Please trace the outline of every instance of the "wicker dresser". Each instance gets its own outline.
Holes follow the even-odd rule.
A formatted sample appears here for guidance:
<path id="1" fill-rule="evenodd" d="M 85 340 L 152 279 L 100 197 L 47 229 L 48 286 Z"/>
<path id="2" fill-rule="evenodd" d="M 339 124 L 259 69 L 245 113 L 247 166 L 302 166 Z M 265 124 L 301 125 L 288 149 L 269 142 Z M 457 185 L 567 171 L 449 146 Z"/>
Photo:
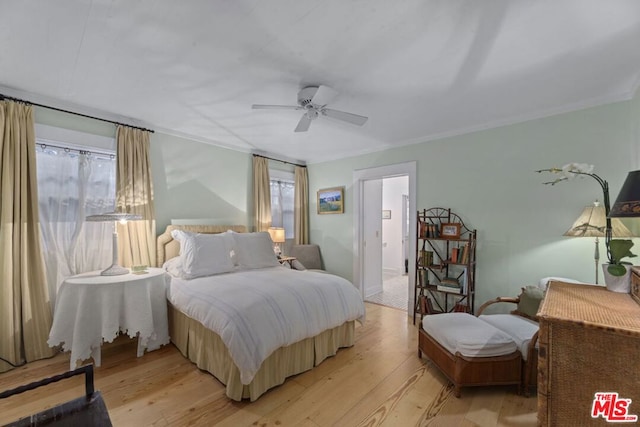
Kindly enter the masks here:
<path id="1" fill-rule="evenodd" d="M 630 295 L 607 291 L 604 287 L 551 282 L 538 314 L 540 322 L 538 376 L 538 421 L 541 426 L 571 426 L 608 425 L 604 417 L 592 418 L 591 413 L 595 392 L 617 392 L 620 399 L 632 399 L 628 413 L 640 415 L 640 306 Z M 640 284 L 640 270 L 635 269 L 635 282 Z"/>

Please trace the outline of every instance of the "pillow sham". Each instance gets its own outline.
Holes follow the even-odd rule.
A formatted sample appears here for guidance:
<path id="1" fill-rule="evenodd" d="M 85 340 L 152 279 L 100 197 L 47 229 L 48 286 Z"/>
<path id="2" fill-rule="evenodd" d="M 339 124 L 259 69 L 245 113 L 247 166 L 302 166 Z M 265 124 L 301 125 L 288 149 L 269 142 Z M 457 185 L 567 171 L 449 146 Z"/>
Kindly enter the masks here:
<path id="1" fill-rule="evenodd" d="M 234 264 L 231 257 L 231 253 L 233 250 L 233 239 L 230 234 L 226 233 L 216 234 L 203 234 L 187 232 L 182 230 L 173 230 L 171 234 L 174 239 L 180 242 L 180 256 L 184 278 L 189 279 L 228 272 L 234 270 Z"/>
<path id="2" fill-rule="evenodd" d="M 279 266 L 280 264 L 273 250 L 273 243 L 270 236 L 267 232 L 258 232 L 254 233 L 232 233 L 235 243 L 235 252 L 238 266 L 243 269 L 253 269 Z"/>

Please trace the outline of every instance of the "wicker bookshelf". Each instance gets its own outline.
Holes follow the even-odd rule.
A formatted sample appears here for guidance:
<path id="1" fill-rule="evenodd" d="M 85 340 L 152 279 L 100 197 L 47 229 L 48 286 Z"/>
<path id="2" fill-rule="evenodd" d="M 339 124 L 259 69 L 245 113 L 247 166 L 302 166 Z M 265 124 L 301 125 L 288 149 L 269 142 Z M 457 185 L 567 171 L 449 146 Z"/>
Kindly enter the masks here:
<path id="1" fill-rule="evenodd" d="M 474 312 L 476 252 L 476 230 L 468 228 L 459 216 L 448 208 L 436 207 L 417 211 L 416 269 L 414 296 L 416 302 L 413 318 L 414 325 L 417 313 L 421 316 L 454 311 Z"/>

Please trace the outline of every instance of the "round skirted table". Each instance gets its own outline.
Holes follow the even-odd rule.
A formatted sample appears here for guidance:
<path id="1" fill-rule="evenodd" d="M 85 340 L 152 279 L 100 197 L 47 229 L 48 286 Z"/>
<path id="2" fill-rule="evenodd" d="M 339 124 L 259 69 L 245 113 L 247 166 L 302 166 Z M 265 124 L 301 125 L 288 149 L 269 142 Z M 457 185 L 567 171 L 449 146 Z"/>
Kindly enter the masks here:
<path id="1" fill-rule="evenodd" d="M 169 342 L 166 294 L 168 274 L 161 268 L 149 268 L 147 272 L 142 274 L 131 273 L 117 276 L 101 276 L 99 271 L 84 273 L 66 279 L 59 288 L 52 327 L 47 344 L 53 347 L 62 343 L 64 351 L 71 351 L 70 370 L 75 369 L 76 363 L 92 357 L 96 367 L 101 365 L 101 342 L 112 342 L 121 331 L 132 338 L 138 337 L 137 357 L 142 356 L 145 350 L 152 351 Z"/>

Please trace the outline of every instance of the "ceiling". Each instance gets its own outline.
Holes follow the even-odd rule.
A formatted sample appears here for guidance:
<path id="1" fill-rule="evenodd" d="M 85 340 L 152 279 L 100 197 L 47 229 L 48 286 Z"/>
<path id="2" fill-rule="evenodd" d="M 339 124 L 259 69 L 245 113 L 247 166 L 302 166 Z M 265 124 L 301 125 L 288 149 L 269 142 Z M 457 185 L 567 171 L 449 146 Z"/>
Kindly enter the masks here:
<path id="1" fill-rule="evenodd" d="M 247 152 L 256 151 L 312 163 L 366 153 L 631 98 L 640 82 L 640 2 L 636 0 L 490 0 L 322 0 L 132 0 L 32 0 L 18 1 L 0 0 L 0 94 L 29 96 L 29 100 L 100 115 L 163 132 Z M 328 107 L 370 117 L 364 126 L 358 127 L 320 116 L 306 133 L 294 133 L 301 111 L 251 110 L 252 103 L 296 105 L 296 92 L 306 85 L 328 85 L 340 94 Z"/>

